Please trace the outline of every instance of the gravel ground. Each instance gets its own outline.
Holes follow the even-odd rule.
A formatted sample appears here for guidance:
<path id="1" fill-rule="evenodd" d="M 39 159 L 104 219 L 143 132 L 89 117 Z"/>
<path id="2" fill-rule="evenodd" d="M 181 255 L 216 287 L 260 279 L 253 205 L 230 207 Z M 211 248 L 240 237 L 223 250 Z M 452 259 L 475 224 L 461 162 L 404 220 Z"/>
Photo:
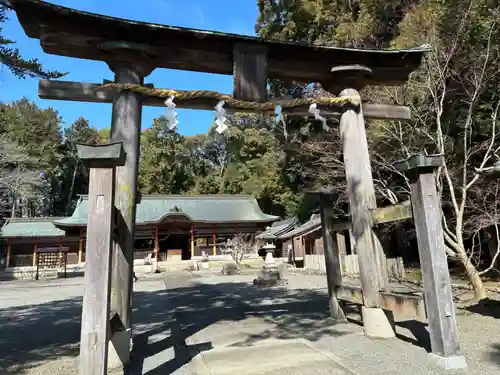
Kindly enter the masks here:
<path id="1" fill-rule="evenodd" d="M 77 357 L 79 348 L 81 303 L 83 291 L 83 278 L 34 281 L 8 281 L 0 283 L 0 366 L 2 374 L 31 375 L 72 375 L 78 373 Z M 134 331 L 139 343 L 134 353 L 136 365 L 130 375 L 146 373 L 152 375 L 163 373 L 179 375 L 194 375 L 187 365 L 179 364 L 175 356 L 171 334 L 175 322 L 169 314 L 170 310 L 163 275 L 144 277 L 134 284 Z M 124 372 L 114 370 L 115 374 Z"/>
<path id="2" fill-rule="evenodd" d="M 352 324 L 353 328 L 350 334 L 337 335 L 319 334 L 309 339 L 322 349 L 331 351 L 347 363 L 351 364 L 353 369 L 361 374 L 382 375 L 396 374 L 400 375 L 433 374 L 442 374 L 446 373 L 430 365 L 425 348 L 430 346 L 428 335 L 425 325 L 420 322 L 395 316 L 397 339 L 392 340 L 374 341 L 364 337 L 360 327 Z M 461 349 L 467 360 L 469 367 L 467 372 L 460 371 L 452 373 L 477 375 L 500 374 L 500 301 L 491 301 L 488 306 L 471 305 L 464 300 L 473 297 L 469 294 L 462 294 L 456 313 L 459 332 Z M 236 289 L 235 294 L 244 301 L 262 306 L 276 304 L 284 300 L 307 298 L 312 305 L 316 299 L 320 309 L 326 306 L 326 277 L 318 275 L 307 275 L 297 272 L 286 272 L 286 286 L 262 290 L 260 299 L 256 300 L 252 295 L 256 288 L 250 285 L 257 272 L 246 272 L 242 275 L 228 276 L 204 275 L 199 281 L 215 286 L 227 294 Z M 348 317 L 359 321 L 359 314 L 354 310 Z M 238 286 L 231 288 L 231 283 Z M 269 296 L 265 296 L 265 290 Z"/>
<path id="3" fill-rule="evenodd" d="M 194 279 L 181 272 L 169 274 L 166 278 L 167 291 L 162 275 L 151 276 L 134 284 L 134 332 L 136 337 L 133 355 L 134 363 L 128 374 L 162 374 L 191 375 L 195 374 L 190 362 L 192 350 L 203 351 L 215 347 L 238 343 L 248 345 L 263 339 L 282 339 L 305 338 L 324 350 L 331 351 L 360 374 L 381 375 L 415 375 L 422 374 L 439 375 L 445 373 L 428 365 L 425 330 L 420 322 L 396 319 L 398 339 L 375 341 L 365 338 L 359 325 L 332 325 L 327 315 L 326 288 L 326 277 L 288 271 L 285 276 L 287 285 L 273 288 L 257 288 L 250 285 L 257 273 L 255 269 L 236 276 L 222 276 L 209 272 L 193 273 Z M 0 283 L 0 366 L 5 374 L 43 375 L 76 374 L 83 281 L 76 279 L 45 281 L 12 281 Z M 500 305 L 495 309 L 490 306 L 474 306 L 457 310 L 461 347 L 469 365 L 468 375 L 500 374 Z M 355 319 L 359 318 L 354 309 L 349 316 Z"/>

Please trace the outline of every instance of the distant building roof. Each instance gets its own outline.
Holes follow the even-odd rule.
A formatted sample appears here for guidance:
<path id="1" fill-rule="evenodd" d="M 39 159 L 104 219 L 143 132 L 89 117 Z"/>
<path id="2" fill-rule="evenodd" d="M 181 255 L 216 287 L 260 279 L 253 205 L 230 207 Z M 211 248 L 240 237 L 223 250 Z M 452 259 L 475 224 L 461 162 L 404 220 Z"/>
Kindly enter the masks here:
<path id="1" fill-rule="evenodd" d="M 62 218 L 52 217 L 37 217 L 33 218 L 8 218 L 0 230 L 0 237 L 6 238 L 23 237 L 61 237 L 65 235 L 65 231 L 57 228 L 54 226 L 53 221 Z"/>
<path id="2" fill-rule="evenodd" d="M 284 220 L 275 222 L 269 227 L 267 227 L 265 231 L 256 236 L 257 239 L 271 240 L 275 240 L 282 234 L 286 232 L 291 230 L 299 225 L 299 222 L 297 218 L 290 218 Z"/>
<path id="3" fill-rule="evenodd" d="M 142 196 L 141 201 L 137 206 L 136 219 L 137 225 L 155 224 L 169 218 L 197 223 L 237 223 L 252 222 L 271 223 L 279 219 L 279 217 L 263 213 L 254 197 L 249 195 L 202 195 L 196 196 L 164 195 L 162 196 Z M 0 232 L 0 237 L 51 237 L 64 236 L 64 229 L 71 227 L 85 227 L 87 223 L 88 211 L 88 198 L 84 195 L 77 204 L 72 216 L 53 218 L 49 217 L 41 218 L 15 218 L 7 220 Z"/>
<path id="4" fill-rule="evenodd" d="M 315 231 L 321 228 L 321 219 L 319 214 L 313 214 L 310 219 L 310 220 L 288 232 L 284 233 L 278 237 L 280 240 L 284 240 L 298 236 L 304 235 Z"/>

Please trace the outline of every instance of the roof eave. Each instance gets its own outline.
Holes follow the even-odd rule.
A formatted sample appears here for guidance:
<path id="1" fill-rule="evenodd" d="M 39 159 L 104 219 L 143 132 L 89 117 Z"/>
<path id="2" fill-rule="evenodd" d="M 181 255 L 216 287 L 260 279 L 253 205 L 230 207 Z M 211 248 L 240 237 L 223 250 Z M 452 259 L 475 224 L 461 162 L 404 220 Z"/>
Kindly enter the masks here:
<path id="1" fill-rule="evenodd" d="M 232 74 L 233 65 L 232 60 L 234 44 L 243 43 L 258 45 L 268 49 L 268 76 L 277 78 L 318 79 L 327 73 L 329 77 L 331 67 L 337 65 L 350 65 L 354 63 L 369 66 L 373 71 L 370 84 L 401 84 L 406 82 L 410 74 L 420 66 L 423 55 L 430 49 L 426 46 L 403 50 L 365 50 L 328 46 L 312 45 L 276 40 L 265 40 L 260 38 L 202 30 L 198 30 L 122 19 L 80 11 L 40 1 L 30 0 L 10 0 L 11 7 L 17 12 L 19 20 L 27 35 L 33 38 L 43 39 L 45 30 L 52 36 L 63 38 L 55 42 L 50 40 L 42 46 L 45 52 L 79 58 L 103 60 L 103 52 L 100 45 L 104 40 L 113 41 L 120 34 L 122 43 L 151 45 L 157 52 L 156 60 L 161 68 L 180 69 L 225 74 Z M 219 55 L 217 62 L 200 61 L 190 58 L 181 62 L 175 59 L 170 59 L 162 52 L 169 47 L 184 51 L 183 47 L 201 51 L 204 45 L 214 46 L 210 53 Z M 64 43 L 64 34 L 85 36 L 82 46 Z M 296 56 L 298 65 L 313 65 L 304 71 L 304 67 L 293 70 L 287 70 L 287 56 Z M 181 38 L 182 46 L 178 45 Z M 149 41 L 154 40 L 154 45 Z"/>
<path id="2" fill-rule="evenodd" d="M 293 230 L 278 237 L 278 239 L 283 240 L 289 239 L 295 237 L 304 235 L 312 232 L 317 230 L 321 227 L 321 223 L 316 224 L 307 226 L 307 222 L 300 227 L 298 227 Z M 300 228 L 303 227 L 302 229 Z"/>

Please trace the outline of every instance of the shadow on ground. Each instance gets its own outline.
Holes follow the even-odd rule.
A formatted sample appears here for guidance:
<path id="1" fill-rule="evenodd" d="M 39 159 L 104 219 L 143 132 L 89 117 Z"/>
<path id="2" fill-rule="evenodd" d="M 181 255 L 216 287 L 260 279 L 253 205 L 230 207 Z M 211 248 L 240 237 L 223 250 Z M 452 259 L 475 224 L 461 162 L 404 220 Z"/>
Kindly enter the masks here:
<path id="1" fill-rule="evenodd" d="M 77 357 L 79 350 L 81 307 L 82 297 L 76 297 L 63 300 L 55 301 L 37 305 L 26 305 L 0 309 L 0 367 L 4 374 L 24 374 L 30 369 L 38 366 L 43 362 L 49 362 L 64 357 Z M 151 292 L 134 292 L 134 303 L 139 307 L 134 318 L 139 329 L 164 323 L 165 312 L 166 290 Z M 56 288 L 53 293 L 57 293 Z"/>
<path id="2" fill-rule="evenodd" d="M 257 333 L 250 332 L 239 345 L 250 345 L 265 338 L 285 339 L 302 337 L 315 342 L 324 335 L 343 334 L 342 330 L 332 330 L 333 323 L 328 317 L 327 297 L 323 294 L 310 289 L 298 290 L 288 290 L 284 288 L 258 289 L 245 283 L 227 283 L 222 279 L 218 285 L 201 284 L 192 279 L 177 280 L 169 277 L 168 290 L 134 292 L 134 345 L 131 364 L 124 373 L 154 375 L 171 373 L 190 361 L 193 352 L 212 349 L 210 340 L 188 346 L 186 339 L 217 322 L 236 323 L 251 317 L 259 317 L 265 327 Z M 0 366 L 5 374 L 22 374 L 44 362 L 54 361 L 62 357 L 77 358 L 79 349 L 81 302 L 81 297 L 35 305 L 29 305 L 0 309 Z M 172 358 L 154 369 L 144 372 L 143 365 L 145 359 L 168 349 L 174 352 Z"/>
<path id="3" fill-rule="evenodd" d="M 489 361 L 498 364 L 500 364 L 500 343 L 499 343 L 492 345 L 491 350 L 489 354 Z"/>
<path id="4" fill-rule="evenodd" d="M 497 319 L 500 319 L 500 301 L 493 299 L 486 298 L 486 299 L 481 300 L 476 304 L 467 307 L 464 309 L 470 312 Z"/>
<path id="5" fill-rule="evenodd" d="M 145 374 L 150 375 L 169 374 L 180 368 L 190 361 L 192 356 L 198 352 L 212 349 L 213 345 L 212 339 L 216 333 L 212 332 L 200 336 L 201 340 L 196 339 L 197 344 L 187 342 L 203 330 L 218 323 L 227 332 L 242 328 L 236 325 L 250 318 L 260 318 L 257 327 L 244 338 L 233 345 L 240 346 L 249 346 L 266 339 L 281 339 L 304 338 L 313 341 L 320 339 L 323 335 L 346 334 L 349 330 L 331 330 L 335 323 L 329 319 L 327 299 L 324 294 L 309 290 L 288 290 L 284 288 L 258 289 L 246 283 L 226 283 L 221 277 L 221 282 L 216 285 L 200 284 L 193 279 L 188 287 L 170 278 L 167 286 L 171 310 L 174 318 L 166 328 L 171 332 L 161 340 L 150 343 L 152 337 L 158 334 L 158 328 L 145 332 L 136 338 L 132 364 L 125 373 L 131 375 Z M 172 345 L 176 356 L 152 370 L 144 372 L 143 364 L 145 359 L 169 348 Z"/>

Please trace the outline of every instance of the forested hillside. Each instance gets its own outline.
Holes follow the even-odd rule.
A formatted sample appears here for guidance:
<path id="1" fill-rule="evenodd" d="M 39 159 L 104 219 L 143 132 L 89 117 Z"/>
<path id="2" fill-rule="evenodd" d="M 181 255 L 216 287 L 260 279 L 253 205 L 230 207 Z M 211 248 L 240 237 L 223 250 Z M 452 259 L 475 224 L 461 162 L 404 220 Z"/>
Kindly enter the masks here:
<path id="1" fill-rule="evenodd" d="M 482 0 L 473 1 L 277 0 L 257 0 L 260 15 L 255 25 L 258 35 L 267 38 L 363 48 L 410 48 L 429 43 L 431 49 L 422 66 L 405 87 L 368 87 L 361 92 L 364 101 L 411 105 L 414 119 L 410 122 L 392 121 L 376 121 L 366 122 L 379 206 L 408 200 L 408 181 L 394 170 L 392 163 L 415 152 L 445 153 L 446 166 L 439 171 L 438 182 L 441 195 L 446 246 L 449 257 L 461 263 L 480 297 L 483 292 L 479 273 L 490 271 L 492 260 L 498 253 L 498 180 L 478 175 L 476 168 L 490 168 L 497 160 L 498 141 L 497 118 L 499 106 L 499 71 L 500 15 L 497 2 Z M 315 204 L 303 195 L 307 189 L 322 186 L 337 192 L 336 213 L 346 213 L 346 203 L 340 142 L 336 124 L 330 122 L 331 132 L 322 131 L 322 125 L 308 119 L 286 117 L 286 129 L 256 115 L 231 118 L 230 132 L 220 135 L 213 130 L 190 138 L 166 130 L 165 118 L 157 118 L 142 135 L 140 182 L 142 192 L 148 194 L 250 193 L 256 196 L 265 212 L 282 216 L 309 215 Z M 0 137 L 2 205 L 2 217 L 23 213 L 27 215 L 64 215 L 70 213 L 77 194 L 87 193 L 87 174 L 76 159 L 74 142 L 99 142 L 107 140 L 107 130 L 95 130 L 83 117 L 66 129 L 61 129 L 61 120 L 55 110 L 41 110 L 25 99 L 0 106 Z M 305 82 L 274 82 L 270 83 L 270 96 L 321 94 L 321 87 Z M 411 238 L 411 225 L 406 234 Z"/>

